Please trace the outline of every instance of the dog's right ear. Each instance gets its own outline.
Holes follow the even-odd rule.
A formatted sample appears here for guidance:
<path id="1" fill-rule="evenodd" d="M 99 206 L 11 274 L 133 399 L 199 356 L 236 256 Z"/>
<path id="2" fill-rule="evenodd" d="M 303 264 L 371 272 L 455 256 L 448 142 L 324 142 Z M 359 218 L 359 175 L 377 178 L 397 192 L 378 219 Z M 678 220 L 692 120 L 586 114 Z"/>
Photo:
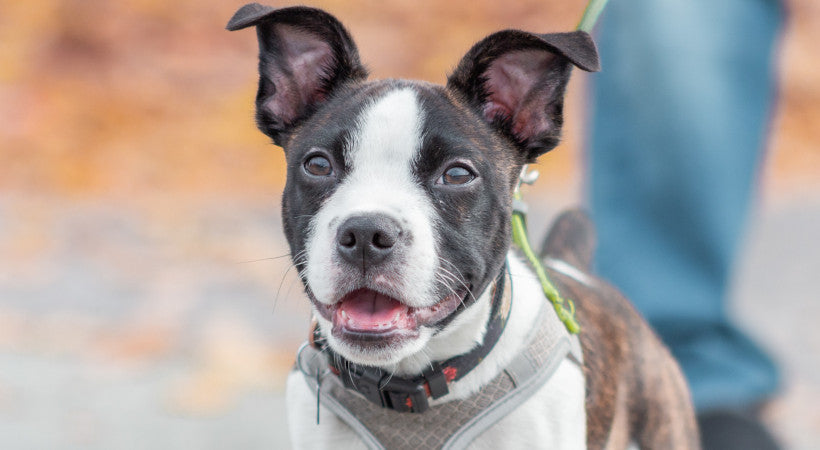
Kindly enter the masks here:
<path id="1" fill-rule="evenodd" d="M 226 28 L 231 31 L 256 26 L 259 45 L 259 86 L 256 99 L 256 117 L 258 128 L 280 146 L 291 129 L 314 112 L 317 106 L 327 99 L 332 92 L 346 81 L 365 79 L 368 73 L 360 62 L 357 49 L 348 32 L 336 18 L 322 10 L 308 7 L 293 7 L 278 9 L 254 3 L 241 7 L 231 19 Z"/>

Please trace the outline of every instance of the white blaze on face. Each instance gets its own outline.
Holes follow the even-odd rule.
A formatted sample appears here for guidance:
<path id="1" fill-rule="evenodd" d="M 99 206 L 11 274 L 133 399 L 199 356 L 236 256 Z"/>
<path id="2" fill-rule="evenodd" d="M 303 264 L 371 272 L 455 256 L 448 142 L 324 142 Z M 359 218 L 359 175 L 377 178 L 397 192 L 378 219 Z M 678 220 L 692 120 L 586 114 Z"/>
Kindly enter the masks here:
<path id="1" fill-rule="evenodd" d="M 343 268 L 335 264 L 336 235 L 338 227 L 345 219 L 354 215 L 373 213 L 385 214 L 393 218 L 411 235 L 409 246 L 402 251 L 402 261 L 394 267 L 399 272 L 390 274 L 398 281 L 397 290 L 407 295 L 399 299 L 411 306 L 431 306 L 440 300 L 433 297 L 437 260 L 433 230 L 433 211 L 429 198 L 415 180 L 412 171 L 413 163 L 421 147 L 423 116 L 415 91 L 408 87 L 388 92 L 363 110 L 351 140 L 346 162 L 351 172 L 313 218 L 307 244 L 307 281 L 316 299 L 324 303 L 333 303 L 345 292 L 336 292 L 336 287 L 345 275 Z"/>

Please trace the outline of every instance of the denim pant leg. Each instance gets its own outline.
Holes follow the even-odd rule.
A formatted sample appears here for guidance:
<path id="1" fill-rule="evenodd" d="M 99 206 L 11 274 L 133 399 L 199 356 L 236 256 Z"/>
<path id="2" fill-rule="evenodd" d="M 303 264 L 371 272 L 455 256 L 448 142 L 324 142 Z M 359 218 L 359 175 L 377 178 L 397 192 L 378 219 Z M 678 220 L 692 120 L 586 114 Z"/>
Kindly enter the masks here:
<path id="1" fill-rule="evenodd" d="M 597 39 L 601 53 L 603 71 L 593 77 L 593 105 L 589 160 L 589 194 L 592 213 L 599 231 L 598 272 L 616 284 L 648 319 L 679 360 L 689 380 L 697 409 L 750 404 L 772 394 L 778 384 L 777 372 L 771 360 L 729 321 L 725 302 L 732 263 L 744 226 L 768 130 L 774 94 L 773 52 L 783 13 L 779 4 L 771 0 L 613 0 L 604 14 Z"/>

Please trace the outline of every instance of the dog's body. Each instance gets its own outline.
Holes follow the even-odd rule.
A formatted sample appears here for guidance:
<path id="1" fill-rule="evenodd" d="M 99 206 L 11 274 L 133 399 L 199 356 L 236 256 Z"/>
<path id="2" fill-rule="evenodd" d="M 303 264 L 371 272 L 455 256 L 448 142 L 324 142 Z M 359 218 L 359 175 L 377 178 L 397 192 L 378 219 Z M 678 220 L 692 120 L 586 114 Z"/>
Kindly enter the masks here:
<path id="1" fill-rule="evenodd" d="M 537 328 L 545 297 L 530 268 L 509 251 L 512 192 L 522 166 L 557 145 L 562 119 L 563 95 L 572 64 L 586 70 L 597 70 L 597 52 L 588 34 L 581 32 L 538 35 L 517 31 L 501 31 L 481 41 L 466 55 L 444 87 L 419 82 L 390 80 L 368 82 L 352 39 L 337 20 L 321 10 L 299 7 L 277 10 L 252 3 L 237 11 L 228 29 L 256 26 L 260 44 L 260 79 L 256 117 L 260 128 L 286 150 L 289 176 L 283 197 L 283 223 L 295 263 L 312 304 L 322 351 L 332 355 L 330 369 L 316 374 L 321 377 L 350 377 L 360 366 L 410 380 L 423 376 L 422 398 L 389 400 L 377 393 L 374 400 L 395 409 L 421 411 L 418 401 L 435 406 L 481 394 L 516 358 Z M 633 442 L 644 448 L 695 448 L 697 439 L 688 393 L 677 366 L 655 335 L 616 291 L 587 273 L 591 256 L 591 227 L 581 215 L 571 213 L 558 222 L 545 247 L 551 274 L 564 295 L 576 300 L 582 357 L 564 356 L 533 396 L 480 433 L 473 443 L 477 448 L 540 446 L 551 448 L 623 448 Z M 294 371 L 288 379 L 288 406 L 293 443 L 299 448 L 364 447 L 360 434 L 338 416 L 326 412 L 317 424 L 317 391 L 302 371 Z M 506 269 L 513 288 L 510 310 L 499 313 L 494 287 Z M 488 351 L 456 372 L 435 372 L 436 363 L 471 354 L 478 348 Z M 401 420 L 407 413 L 384 410 L 384 420 Z"/>

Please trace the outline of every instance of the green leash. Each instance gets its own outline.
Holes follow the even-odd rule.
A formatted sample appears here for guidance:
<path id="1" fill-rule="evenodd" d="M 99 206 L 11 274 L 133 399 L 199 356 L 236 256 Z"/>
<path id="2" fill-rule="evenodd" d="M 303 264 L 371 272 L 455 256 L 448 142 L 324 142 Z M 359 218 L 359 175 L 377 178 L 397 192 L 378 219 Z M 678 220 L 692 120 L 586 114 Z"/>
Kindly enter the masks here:
<path id="1" fill-rule="evenodd" d="M 566 327 L 569 333 L 577 335 L 580 331 L 580 327 L 575 316 L 575 307 L 572 300 L 563 298 L 549 279 L 541 262 L 532 249 L 527 237 L 526 218 L 526 208 L 523 202 L 520 188 L 523 183 L 532 184 L 538 176 L 537 172 L 527 172 L 527 165 L 523 165 L 518 184 L 513 192 L 514 205 L 512 217 L 512 236 L 514 244 L 520 248 L 526 258 L 534 269 L 546 297 L 552 304 L 559 318 Z M 581 20 L 577 26 L 577 30 L 591 32 L 608 0 L 590 0 L 586 7 Z"/>
<path id="2" fill-rule="evenodd" d="M 576 334 L 580 332 L 580 326 L 575 317 L 575 309 L 574 304 L 571 300 L 562 298 L 558 291 L 549 279 L 541 262 L 530 246 L 527 235 L 525 206 L 523 202 L 520 187 L 522 183 L 532 184 L 538 176 L 537 172 L 528 173 L 526 164 L 522 169 L 519 181 L 513 194 L 514 204 L 512 218 L 512 236 L 514 244 L 520 248 L 526 258 L 534 269 L 546 297 L 552 304 L 559 318 L 571 334 Z"/>
<path id="3" fill-rule="evenodd" d="M 576 28 L 578 30 L 590 33 L 594 27 L 600 15 L 608 1 L 609 0 L 590 0 L 586 7 L 582 18 Z"/>

